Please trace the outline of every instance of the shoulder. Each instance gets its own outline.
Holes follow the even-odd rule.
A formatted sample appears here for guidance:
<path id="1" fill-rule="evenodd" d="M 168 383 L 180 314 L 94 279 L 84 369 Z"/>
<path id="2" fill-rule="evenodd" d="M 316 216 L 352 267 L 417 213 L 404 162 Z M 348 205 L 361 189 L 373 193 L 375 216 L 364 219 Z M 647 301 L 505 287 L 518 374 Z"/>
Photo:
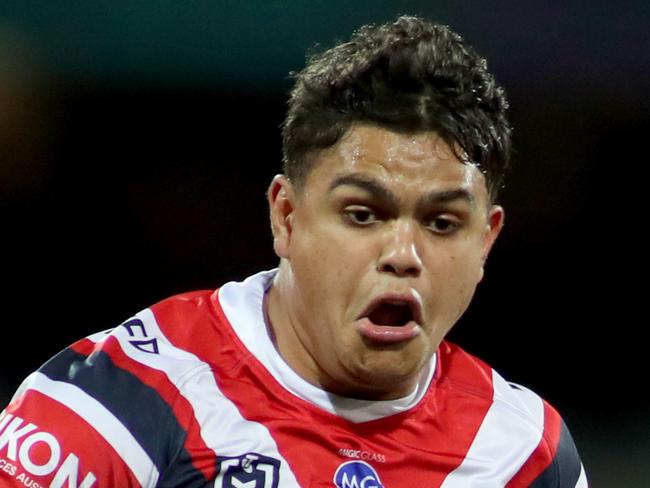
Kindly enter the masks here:
<path id="1" fill-rule="evenodd" d="M 211 301 L 216 292 L 210 291 L 200 291 L 181 294 L 168 298 L 140 311 L 114 328 L 88 336 L 76 342 L 49 360 L 19 388 L 16 397 L 47 379 L 60 389 L 65 384 L 75 387 L 106 404 L 113 403 L 116 410 L 132 407 L 134 398 L 145 400 L 150 407 L 161 401 L 170 405 L 174 403 L 184 383 L 204 371 L 209 371 L 211 367 L 196 354 L 203 342 L 212 340 L 219 329 L 219 319 L 214 316 Z"/>
<path id="2" fill-rule="evenodd" d="M 470 450 L 472 455 L 500 465 L 509 487 L 532 486 L 539 488 L 546 487 L 586 487 L 586 479 L 576 447 L 566 425 L 557 410 L 537 394 L 528 388 L 509 382 L 486 363 L 451 343 L 443 342 L 440 349 L 440 383 L 461 395 L 471 404 L 479 403 L 482 417 Z"/>
<path id="3" fill-rule="evenodd" d="M 214 291 L 201 291 L 174 296 L 143 310 L 113 329 L 91 335 L 75 343 L 52 358 L 25 380 L 0 418 L 0 436 L 18 432 L 15 443 L 0 444 L 0 456 L 16 466 L 16 470 L 38 475 L 41 481 L 48 482 L 65 475 L 76 466 L 78 479 L 98 479 L 100 484 L 108 480 L 120 480 L 120 486 L 154 486 L 172 459 L 189 455 L 183 446 L 190 441 L 195 445 L 202 445 L 192 406 L 182 393 L 189 383 L 212 379 L 209 366 L 192 351 L 216 325 L 210 304 Z M 25 443 L 30 446 L 38 442 L 45 442 L 52 452 L 51 469 L 29 469 L 37 465 L 29 456 Z"/>

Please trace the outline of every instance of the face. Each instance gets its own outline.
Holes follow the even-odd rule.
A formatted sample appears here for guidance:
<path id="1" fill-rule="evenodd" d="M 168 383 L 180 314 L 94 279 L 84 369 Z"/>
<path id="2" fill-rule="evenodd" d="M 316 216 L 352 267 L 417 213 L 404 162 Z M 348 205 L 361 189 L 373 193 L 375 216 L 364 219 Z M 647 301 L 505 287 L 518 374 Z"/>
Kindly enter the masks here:
<path id="1" fill-rule="evenodd" d="M 281 259 L 279 272 L 267 298 L 267 309 L 280 353 L 302 378 L 337 394 L 363 398 L 388 399 L 407 395 L 414 387 L 424 365 L 466 309 L 483 274 L 484 261 L 503 224 L 503 209 L 489 203 L 484 177 L 475 166 L 461 162 L 452 149 L 434 132 L 404 134 L 373 126 L 354 125 L 335 146 L 321 152 L 300 191 L 281 175 L 275 178 L 268 192 L 275 251 Z"/>

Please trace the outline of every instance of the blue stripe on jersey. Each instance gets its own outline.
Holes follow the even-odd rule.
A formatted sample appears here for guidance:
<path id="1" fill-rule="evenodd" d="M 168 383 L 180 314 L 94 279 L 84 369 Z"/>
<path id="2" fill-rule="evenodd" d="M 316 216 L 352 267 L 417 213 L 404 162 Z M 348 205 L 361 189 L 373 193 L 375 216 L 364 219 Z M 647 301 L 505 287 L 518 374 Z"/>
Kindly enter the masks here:
<path id="1" fill-rule="evenodd" d="M 554 458 L 551 464 L 547 468 L 530 486 L 530 488 L 575 488 L 581 472 L 581 462 L 575 444 L 565 423 L 562 422 L 559 444 Z"/>
<path id="2" fill-rule="evenodd" d="M 155 389 L 143 383 L 133 374 L 115 365 L 106 353 L 99 351 L 87 356 L 78 353 L 71 349 L 66 349 L 51 359 L 41 367 L 40 371 L 51 379 L 66 382 L 78 387 L 101 403 L 126 427 L 155 464 L 160 473 L 160 486 L 202 488 L 207 487 L 208 483 L 203 474 L 191 465 L 191 456 L 184 446 L 187 433 L 179 423 L 171 408 Z"/>

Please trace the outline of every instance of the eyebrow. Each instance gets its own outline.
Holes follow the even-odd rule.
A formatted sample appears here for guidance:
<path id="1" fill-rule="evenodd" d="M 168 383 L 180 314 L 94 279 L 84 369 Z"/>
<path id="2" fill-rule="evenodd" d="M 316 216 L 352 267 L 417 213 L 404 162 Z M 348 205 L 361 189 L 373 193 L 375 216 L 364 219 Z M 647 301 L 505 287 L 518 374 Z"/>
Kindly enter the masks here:
<path id="1" fill-rule="evenodd" d="M 330 185 L 329 190 L 331 193 L 337 187 L 346 185 L 356 187 L 366 191 L 376 198 L 394 207 L 398 207 L 398 199 L 396 195 L 376 180 L 365 175 L 352 173 L 340 176 L 334 179 Z M 418 200 L 417 207 L 424 208 L 436 205 L 447 203 L 458 200 L 463 200 L 473 205 L 475 201 L 474 195 L 464 187 L 450 190 L 435 191 L 423 196 Z"/>
<path id="2" fill-rule="evenodd" d="M 374 179 L 368 177 L 364 175 L 352 174 L 347 174 L 335 178 L 330 185 L 329 190 L 330 192 L 340 186 L 353 186 L 366 191 L 376 198 L 387 203 L 392 206 L 397 206 L 398 202 L 397 198 L 393 193 L 380 183 Z"/>

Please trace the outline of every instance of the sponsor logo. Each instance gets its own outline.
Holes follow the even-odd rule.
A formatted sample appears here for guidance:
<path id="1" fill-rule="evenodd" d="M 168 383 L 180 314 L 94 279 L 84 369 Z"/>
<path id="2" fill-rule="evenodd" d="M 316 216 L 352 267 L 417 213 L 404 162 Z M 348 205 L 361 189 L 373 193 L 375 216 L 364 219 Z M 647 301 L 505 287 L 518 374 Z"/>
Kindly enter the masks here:
<path id="1" fill-rule="evenodd" d="M 386 459 L 385 455 L 377 453 L 355 449 L 345 448 L 339 448 L 338 454 L 345 457 L 355 459 L 359 459 L 365 461 L 373 461 L 382 463 L 386 463 Z"/>
<path id="2" fill-rule="evenodd" d="M 219 456 L 218 460 L 219 468 L 219 473 L 215 481 L 214 488 L 278 488 L 280 461 L 270 457 L 255 453 L 248 453 L 240 456 L 232 457 Z"/>
<path id="3" fill-rule="evenodd" d="M 336 471 L 333 479 L 334 483 L 337 488 L 384 488 L 377 473 L 374 468 L 364 461 L 347 461 L 339 466 Z"/>
<path id="4" fill-rule="evenodd" d="M 137 349 L 143 352 L 153 354 L 159 354 L 158 344 L 156 338 L 149 338 L 146 329 L 141 319 L 133 318 L 120 325 L 127 330 L 130 337 L 135 338 L 129 341 L 130 344 Z"/>
<path id="5" fill-rule="evenodd" d="M 62 459 L 62 450 L 58 441 L 52 434 L 40 430 L 35 424 L 27 423 L 22 418 L 3 412 L 0 416 L 0 471 L 8 474 L 28 488 L 39 488 L 45 486 L 34 481 L 34 477 L 53 476 L 48 486 L 52 488 L 90 488 L 94 486 L 97 477 L 91 472 L 87 473 L 80 484 L 77 483 L 80 478 L 79 467 L 79 459 L 76 455 L 71 453 Z"/>

